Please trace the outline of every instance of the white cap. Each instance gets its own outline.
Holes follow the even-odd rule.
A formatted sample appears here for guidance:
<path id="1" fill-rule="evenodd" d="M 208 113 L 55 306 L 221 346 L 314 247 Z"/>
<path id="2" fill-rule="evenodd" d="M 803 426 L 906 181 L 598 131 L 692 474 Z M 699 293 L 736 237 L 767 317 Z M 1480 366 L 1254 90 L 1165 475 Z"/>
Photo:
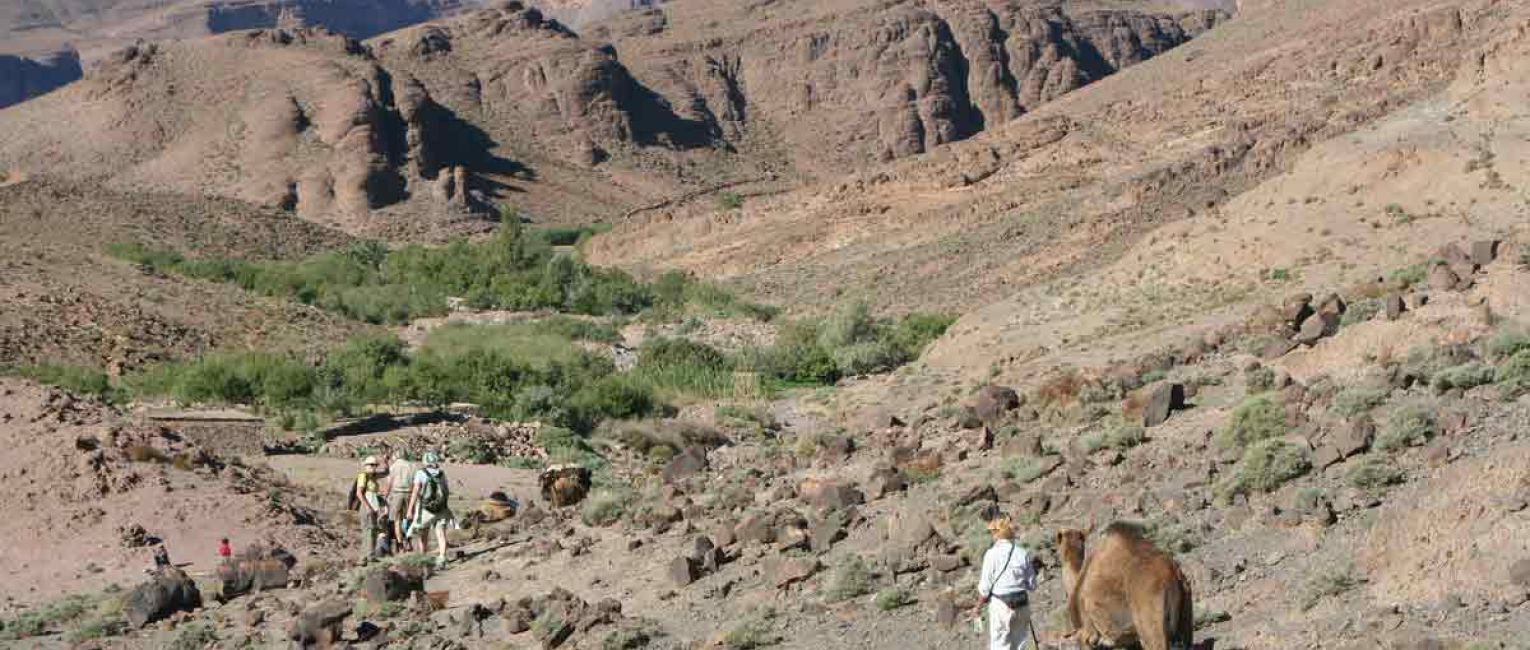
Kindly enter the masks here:
<path id="1" fill-rule="evenodd" d="M 378 465 L 378 460 L 376 456 L 367 456 L 363 461 L 363 466 L 374 466 Z"/>

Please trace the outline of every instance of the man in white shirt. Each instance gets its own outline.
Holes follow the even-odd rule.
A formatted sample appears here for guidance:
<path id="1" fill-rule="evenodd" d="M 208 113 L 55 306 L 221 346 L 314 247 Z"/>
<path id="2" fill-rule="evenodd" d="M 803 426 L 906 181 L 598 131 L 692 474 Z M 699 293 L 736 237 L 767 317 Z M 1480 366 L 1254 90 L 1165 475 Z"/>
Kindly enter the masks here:
<path id="1" fill-rule="evenodd" d="M 1028 551 L 1015 543 L 1013 525 L 1009 517 L 1001 512 L 996 511 L 991 514 L 987 527 L 994 537 L 994 543 L 985 554 L 979 584 L 980 606 L 988 604 L 989 650 L 1021 650 L 1029 639 L 1034 641 L 1029 608 L 1029 594 L 1036 587 L 1036 576 Z"/>

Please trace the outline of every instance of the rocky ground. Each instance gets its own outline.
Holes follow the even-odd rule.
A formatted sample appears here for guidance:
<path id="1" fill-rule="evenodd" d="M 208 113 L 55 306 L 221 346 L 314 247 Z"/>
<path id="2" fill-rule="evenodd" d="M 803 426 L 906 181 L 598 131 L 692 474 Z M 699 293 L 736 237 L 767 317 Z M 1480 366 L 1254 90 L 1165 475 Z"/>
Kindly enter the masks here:
<path id="1" fill-rule="evenodd" d="M 1530 633 L 1530 443 L 1530 237 L 1523 224 L 1526 5 L 1516 2 L 1244 1 L 1230 20 L 1176 3 L 977 7 L 955 4 L 772 3 L 737 7 L 687 0 L 594 23 L 577 35 L 513 5 L 354 43 L 315 32 L 260 32 L 141 50 L 88 83 L 0 114 L 1 249 L 0 361 L 131 365 L 229 347 L 320 348 L 356 326 L 324 314 L 206 283 L 143 274 L 100 252 L 109 241 L 138 237 L 182 248 L 259 256 L 298 254 L 351 241 L 339 229 L 410 240 L 482 227 L 481 203 L 511 195 L 536 219 L 573 222 L 621 212 L 633 217 L 584 246 L 591 259 L 636 270 L 680 266 L 805 313 L 857 297 L 894 312 L 937 305 L 963 316 L 916 364 L 826 387 L 685 403 L 671 419 L 609 425 L 592 438 L 606 466 L 538 474 L 539 461 L 533 425 L 452 417 L 433 422 L 361 422 L 314 449 L 285 434 L 185 430 L 17 379 L 0 382 L 0 434 L 13 451 L 0 464 L 7 519 L 37 538 L 8 555 L 4 641 L 19 647 L 475 647 L 678 648 L 972 647 L 981 642 L 966 620 L 985 534 L 975 513 L 994 503 L 1014 514 L 1044 569 L 1034 614 L 1045 647 L 1063 647 L 1066 625 L 1053 533 L 1116 520 L 1137 521 L 1189 574 L 1201 648 L 1519 648 Z M 473 514 L 445 571 L 408 556 L 357 568 L 354 523 L 339 501 L 357 456 L 385 442 L 448 447 L 459 514 Z M 646 336 L 686 334 L 728 350 L 773 339 L 773 326 L 701 318 L 664 325 L 630 324 L 611 348 L 620 361 Z M 147 535 L 162 536 L 187 573 L 143 577 Z M 218 108 L 138 111 L 183 82 Z M 114 134 L 104 142 L 46 128 L 62 115 Z M 245 554 L 219 573 L 210 541 L 227 534 Z M 514 320 L 521 315 L 459 313 L 440 321 Z M 384 206 L 373 193 L 399 184 L 408 197 Z M 406 331 L 417 344 L 437 321 Z"/>
<path id="2" fill-rule="evenodd" d="M 295 539 L 276 537 L 297 556 L 284 581 L 258 594 L 217 599 L 229 583 L 192 570 L 205 604 L 166 623 L 99 641 L 107 646 L 148 647 L 208 629 L 217 648 L 283 645 L 294 635 L 335 635 L 363 647 L 886 647 L 969 647 L 978 641 L 966 622 L 978 556 L 988 543 L 976 513 L 994 502 L 1020 519 L 1022 541 L 1037 551 L 1044 568 L 1034 614 L 1045 646 L 1060 645 L 1065 630 L 1053 532 L 1115 519 L 1141 522 L 1158 545 L 1172 550 L 1194 584 L 1199 641 L 1206 647 L 1509 648 L 1529 632 L 1530 578 L 1522 537 L 1530 525 L 1530 448 L 1522 437 L 1530 412 L 1523 397 L 1524 331 L 1482 319 L 1483 305 L 1530 287 L 1530 273 L 1506 256 L 1471 257 L 1448 245 L 1428 280 L 1387 285 L 1374 312 L 1363 297 L 1295 295 L 1193 348 L 1149 353 L 1121 366 L 1082 369 L 1019 392 L 988 384 L 927 385 L 905 401 L 865 405 L 856 396 L 917 383 L 918 370 L 849 382 L 820 410 L 754 428 L 716 421 L 719 435 L 668 460 L 638 453 L 631 437 L 605 439 L 601 447 L 612 464 L 577 505 L 553 507 L 531 471 L 449 464 L 461 514 L 473 512 L 474 525 L 454 533 L 454 562 L 442 572 L 416 568 L 409 557 L 358 570 L 343 562 L 350 533 L 333 495 L 313 497 L 354 472 L 354 458 L 279 457 L 269 460 L 314 510 L 293 520 Z M 69 519 L 63 539 L 114 539 L 114 522 L 140 519 L 163 528 L 166 518 L 130 508 L 135 492 L 157 491 L 157 501 L 239 493 L 238 465 L 209 457 L 188 470 L 173 435 L 128 428 L 93 444 L 82 434 L 111 412 L 47 389 L 13 383 L 7 389 L 16 430 L 64 466 L 106 467 L 69 483 L 92 493 L 73 495 L 109 514 Z M 87 589 L 113 580 L 129 587 L 137 568 L 114 543 L 62 559 L 23 558 L 15 570 L 49 577 L 55 589 Z M 243 519 L 225 506 L 211 523 L 188 503 L 164 534 L 174 547 L 210 548 L 210 530 L 269 530 L 271 512 Z M 169 464 L 145 464 L 158 486 L 110 454 L 144 435 L 163 442 Z M 521 505 L 510 517 L 477 501 L 498 490 Z M 35 475 L 39 453 L 19 455 L 6 480 Z M 37 429 L 79 441 L 65 449 L 29 432 Z M 10 594 L 13 604 L 34 603 L 56 591 Z M 1382 341 L 1408 346 L 1393 353 L 1364 351 Z M 686 423 L 666 420 L 649 428 L 652 436 Z M 253 490 L 256 503 L 289 502 Z M 284 484 L 260 470 L 245 479 Z M 1507 242 L 1478 252 L 1516 250 Z"/>

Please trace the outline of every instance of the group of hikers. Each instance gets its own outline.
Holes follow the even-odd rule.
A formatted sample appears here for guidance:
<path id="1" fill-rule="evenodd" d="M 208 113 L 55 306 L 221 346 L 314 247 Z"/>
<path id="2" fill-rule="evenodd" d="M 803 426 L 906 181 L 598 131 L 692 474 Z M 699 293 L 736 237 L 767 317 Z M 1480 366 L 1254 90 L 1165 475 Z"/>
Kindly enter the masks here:
<path id="1" fill-rule="evenodd" d="M 450 495 L 446 476 L 436 452 L 425 452 L 417 465 L 406 450 L 365 457 L 351 492 L 352 509 L 359 509 L 362 535 L 362 564 L 411 544 L 416 553 L 425 553 L 427 532 L 435 534 L 437 568 L 447 564 L 447 529 L 455 522 L 447 503 Z M 986 527 L 995 540 L 984 556 L 978 587 L 980 598 L 977 607 L 987 606 L 987 628 L 990 650 L 1019 650 L 1031 642 L 1033 648 L 1040 648 L 1030 617 L 1029 593 L 1037 587 L 1037 573 L 1030 553 L 1016 542 L 1014 526 L 1010 517 L 996 507 L 985 513 Z"/>
<path id="2" fill-rule="evenodd" d="M 426 537 L 432 532 L 436 542 L 436 567 L 444 567 L 447 562 L 447 529 L 455 522 L 447 502 L 450 495 L 447 478 L 436 452 L 425 452 L 417 464 L 407 450 L 385 451 L 382 457 L 370 456 L 366 457 L 350 491 L 351 508 L 359 511 L 362 536 L 361 562 L 366 563 L 409 546 L 417 553 L 426 552 Z"/>

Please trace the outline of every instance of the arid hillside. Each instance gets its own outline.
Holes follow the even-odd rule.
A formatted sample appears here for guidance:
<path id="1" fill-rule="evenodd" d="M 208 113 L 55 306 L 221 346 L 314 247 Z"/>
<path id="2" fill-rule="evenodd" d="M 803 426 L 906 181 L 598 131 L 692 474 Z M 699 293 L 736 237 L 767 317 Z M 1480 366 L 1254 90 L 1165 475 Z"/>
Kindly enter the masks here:
<path id="1" fill-rule="evenodd" d="M 998 12 L 971 3 L 931 9 L 904 2 L 889 8 L 860 1 L 757 8 L 698 1 L 620 15 L 579 33 L 515 2 L 358 41 L 312 28 L 270 29 L 134 45 L 109 55 L 80 82 L 52 96 L 0 112 L 0 167 L 24 174 L 101 181 L 113 186 L 229 198 L 291 210 L 304 218 L 361 233 L 407 236 L 454 231 L 459 215 L 516 207 L 538 222 L 610 221 L 636 209 L 733 186 L 773 191 L 972 137 L 1061 95 L 1182 43 L 1229 15 L 1224 12 L 1154 4 L 1144 8 L 1019 2 Z"/>

